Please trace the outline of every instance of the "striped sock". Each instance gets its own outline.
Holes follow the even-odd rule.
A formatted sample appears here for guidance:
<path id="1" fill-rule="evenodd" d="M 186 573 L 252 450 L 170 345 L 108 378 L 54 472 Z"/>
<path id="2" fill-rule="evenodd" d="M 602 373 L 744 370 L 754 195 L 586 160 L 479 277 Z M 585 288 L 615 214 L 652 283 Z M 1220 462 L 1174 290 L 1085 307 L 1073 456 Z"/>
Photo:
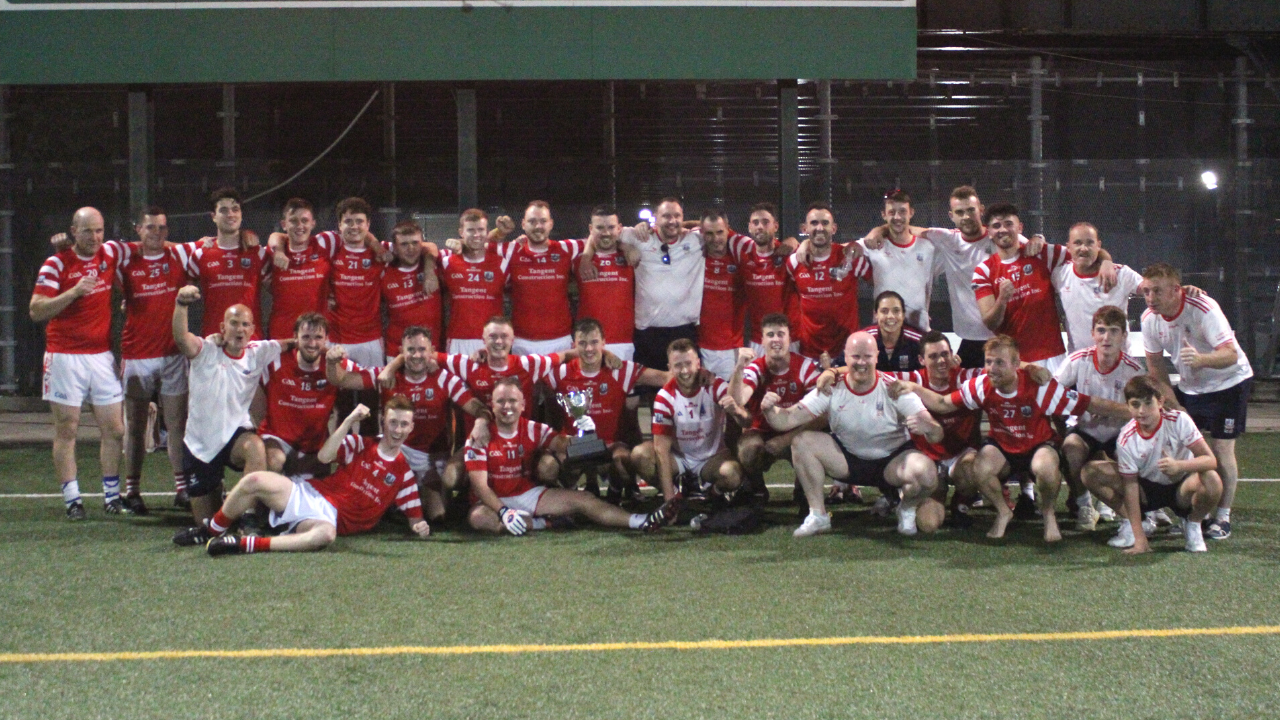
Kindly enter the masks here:
<path id="1" fill-rule="evenodd" d="M 117 474 L 112 476 L 104 476 L 102 480 L 104 495 L 104 504 L 109 504 L 119 499 L 120 491 L 120 479 Z"/>
<path id="2" fill-rule="evenodd" d="M 246 536 L 239 539 L 241 550 L 246 553 L 265 552 L 269 552 L 272 538 L 268 537 Z"/>
<path id="3" fill-rule="evenodd" d="M 140 477 L 136 476 L 131 476 L 125 478 L 125 494 L 128 496 L 132 496 L 140 494 Z"/>
<path id="4" fill-rule="evenodd" d="M 209 527 L 212 532 L 220 534 L 226 532 L 233 521 L 231 520 L 219 509 L 209 521 Z"/>
<path id="5" fill-rule="evenodd" d="M 61 484 L 61 488 L 65 505 L 68 507 L 80 501 L 81 497 L 77 478 Z"/>
<path id="6" fill-rule="evenodd" d="M 174 480 L 175 492 L 184 492 L 187 488 L 187 479 L 185 473 L 179 472 L 174 474 Z"/>

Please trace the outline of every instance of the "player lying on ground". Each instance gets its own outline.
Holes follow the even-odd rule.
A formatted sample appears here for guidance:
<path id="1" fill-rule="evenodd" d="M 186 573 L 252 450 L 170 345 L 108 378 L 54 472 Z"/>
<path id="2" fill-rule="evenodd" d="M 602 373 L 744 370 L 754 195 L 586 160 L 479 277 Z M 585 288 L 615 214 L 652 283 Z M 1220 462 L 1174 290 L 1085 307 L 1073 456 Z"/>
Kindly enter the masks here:
<path id="1" fill-rule="evenodd" d="M 317 454 L 321 462 L 339 461 L 340 468 L 327 478 L 296 482 L 269 470 L 247 474 L 237 484 L 207 526 L 216 535 L 206 544 L 209 556 L 270 551 L 306 551 L 324 549 L 338 537 L 372 530 L 393 502 L 408 519 L 411 530 L 421 538 L 427 538 L 431 529 L 422 514 L 416 479 L 400 448 L 413 430 L 413 407 L 406 398 L 397 395 L 384 404 L 382 423 L 384 434 L 378 438 L 347 434 L 370 414 L 367 407 L 359 404 L 338 427 Z M 237 537 L 229 533 L 234 522 L 259 502 L 270 508 L 269 524 L 287 529 L 277 537 Z"/>
<path id="2" fill-rule="evenodd" d="M 655 530 L 675 519 L 678 502 L 668 501 L 649 515 L 629 513 L 589 493 L 535 485 L 532 480 L 533 465 L 558 465 L 569 440 L 547 426 L 524 418 L 525 399 L 519 378 L 505 377 L 496 381 L 492 396 L 493 428 L 483 419 L 478 419 L 467 445 L 466 464 L 470 480 L 472 506 L 468 519 L 472 528 L 493 533 L 509 532 L 514 535 L 522 535 L 529 530 L 546 528 L 550 518 L 584 516 L 597 524 L 613 527 Z"/>
<path id="3" fill-rule="evenodd" d="M 1201 524 L 1217 506 L 1223 490 L 1221 478 L 1216 471 L 1217 461 L 1193 420 L 1185 412 L 1165 409 L 1162 386 L 1148 375 L 1129 379 L 1124 388 L 1124 398 L 1133 419 L 1120 430 L 1116 449 L 1117 461 L 1093 461 L 1084 467 L 1082 475 L 1085 485 L 1123 519 L 1119 532 L 1109 543 L 1112 547 L 1128 548 L 1126 554 L 1150 552 L 1145 532 L 1135 532 L 1134 528 L 1142 525 L 1142 512 L 1170 507 L 1185 520 L 1183 526 L 1187 551 L 1206 552 Z"/>

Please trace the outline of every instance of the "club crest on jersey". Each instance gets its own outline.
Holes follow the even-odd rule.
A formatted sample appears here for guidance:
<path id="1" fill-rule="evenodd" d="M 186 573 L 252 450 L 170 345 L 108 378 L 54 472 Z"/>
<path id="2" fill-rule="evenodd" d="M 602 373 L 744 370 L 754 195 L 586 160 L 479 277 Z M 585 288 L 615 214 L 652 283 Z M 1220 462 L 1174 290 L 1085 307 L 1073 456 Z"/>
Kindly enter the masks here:
<path id="1" fill-rule="evenodd" d="M 169 264 L 165 261 L 161 266 L 161 270 L 163 274 L 168 274 L 170 270 Z"/>
<path id="2" fill-rule="evenodd" d="M 550 258 L 551 262 L 556 262 L 557 264 L 560 260 L 560 255 L 554 252 L 550 254 Z"/>
<path id="3" fill-rule="evenodd" d="M 1027 418 L 1031 417 L 1032 413 L 1032 408 L 1029 406 L 1020 406 L 1020 412 L 1023 417 Z"/>
<path id="4" fill-rule="evenodd" d="M 383 480 L 385 485 L 390 486 L 395 483 L 395 474 L 388 472 L 385 476 Z"/>
<path id="5" fill-rule="evenodd" d="M 494 279 L 494 273 L 491 271 L 484 271 L 484 278 L 485 282 L 492 282 Z"/>
<path id="6" fill-rule="evenodd" d="M 905 356 L 900 356 L 898 359 L 900 368 L 905 371 L 909 365 L 909 357 Z"/>
<path id="7" fill-rule="evenodd" d="M 599 392 L 602 396 L 607 394 L 609 387 L 608 383 L 601 383 L 599 386 Z"/>
<path id="8" fill-rule="evenodd" d="M 788 383 L 788 389 L 791 394 L 797 392 L 797 386 L 796 382 L 792 381 Z"/>
<path id="9" fill-rule="evenodd" d="M 916 255 L 916 259 L 919 263 L 924 261 L 923 254 L 921 253 L 917 253 Z"/>
<path id="10" fill-rule="evenodd" d="M 730 275 L 737 272 L 737 266 L 731 264 L 727 266 L 727 271 Z"/>
<path id="11" fill-rule="evenodd" d="M 367 269 L 371 267 L 371 262 L 372 262 L 370 258 L 361 258 L 361 266 L 363 269 Z"/>
<path id="12" fill-rule="evenodd" d="M 426 398 L 429 402 L 434 399 L 434 388 L 426 388 Z"/>
<path id="13" fill-rule="evenodd" d="M 250 258 L 240 258 L 240 263 L 242 268 L 249 268 L 251 264 Z"/>
<path id="14" fill-rule="evenodd" d="M 875 407 L 876 407 L 876 413 L 878 416 L 884 414 L 884 403 L 882 399 L 877 399 Z"/>
<path id="15" fill-rule="evenodd" d="M 627 261 L 625 256 L 619 253 L 612 259 L 612 264 L 616 266 L 623 267 L 627 266 Z"/>
<path id="16" fill-rule="evenodd" d="M 1022 269 L 1023 273 L 1029 275 L 1033 273 L 1033 268 L 1031 264 L 1025 264 Z"/>
<path id="17" fill-rule="evenodd" d="M 319 390 L 323 389 L 328 386 L 328 381 L 324 378 L 320 378 L 315 381 L 315 389 Z"/>
<path id="18" fill-rule="evenodd" d="M 103 261 L 101 261 L 99 266 L 101 271 L 104 272 L 107 270 L 107 263 L 104 259 Z"/>

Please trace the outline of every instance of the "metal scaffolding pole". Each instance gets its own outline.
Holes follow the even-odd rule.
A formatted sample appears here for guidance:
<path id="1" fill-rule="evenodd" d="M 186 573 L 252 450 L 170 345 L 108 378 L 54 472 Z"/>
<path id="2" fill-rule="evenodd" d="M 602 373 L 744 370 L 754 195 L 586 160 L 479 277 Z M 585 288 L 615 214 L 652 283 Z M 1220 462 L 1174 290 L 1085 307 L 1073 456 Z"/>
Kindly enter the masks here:
<path id="1" fill-rule="evenodd" d="M 150 134 L 151 128 L 147 93 L 130 91 L 128 95 L 128 143 L 129 153 L 128 160 L 129 182 L 129 222 L 135 222 L 145 208 L 150 205 L 150 178 L 152 138 Z"/>
<path id="2" fill-rule="evenodd" d="M 616 95 L 615 82 L 611 80 L 607 84 L 604 101 L 605 123 L 604 131 L 605 145 L 605 152 L 609 162 L 610 182 L 610 207 L 617 211 L 617 165 L 616 142 Z"/>
<path id="3" fill-rule="evenodd" d="M 778 165 L 780 197 L 779 209 L 782 238 L 799 231 L 803 219 L 801 216 L 799 158 L 798 95 L 798 82 L 793 79 L 783 79 L 777 81 L 779 124 L 779 142 Z"/>
<path id="4" fill-rule="evenodd" d="M 1251 205 L 1252 164 L 1248 154 L 1248 126 L 1253 122 L 1248 116 L 1248 59 L 1242 56 L 1236 59 L 1236 116 L 1232 121 L 1235 128 L 1236 167 L 1235 172 L 1235 205 L 1234 250 L 1231 260 L 1232 277 L 1229 281 L 1233 291 L 1233 313 L 1232 322 L 1238 338 L 1243 338 L 1242 346 L 1247 354 L 1253 355 L 1254 345 L 1252 318 L 1248 282 L 1249 253 L 1253 211 Z"/>
<path id="5" fill-rule="evenodd" d="M 836 161 L 833 156 L 832 137 L 832 125 L 836 116 L 832 113 L 831 92 L 831 80 L 819 80 L 817 87 L 817 91 L 819 103 L 820 141 L 820 155 L 819 162 L 822 166 L 822 195 L 825 201 L 829 204 L 833 203 L 834 167 Z"/>
<path id="6" fill-rule="evenodd" d="M 1031 141 L 1030 156 L 1031 160 L 1030 165 L 1035 179 L 1032 198 L 1032 209 L 1030 214 L 1034 216 L 1034 231 L 1043 234 L 1045 230 L 1044 192 L 1043 124 L 1046 117 L 1043 113 L 1043 84 L 1044 72 L 1041 56 L 1032 56 L 1030 70 L 1031 82 L 1030 109 L 1029 117 Z"/>
<path id="7" fill-rule="evenodd" d="M 478 155 L 477 132 L 477 104 L 476 91 L 472 89 L 455 89 L 455 101 L 457 112 L 458 171 L 457 175 L 459 212 L 478 205 Z"/>
<path id="8" fill-rule="evenodd" d="M 15 357 L 16 343 L 14 293 L 12 219 L 13 215 L 10 181 L 13 169 L 9 135 L 8 86 L 0 84 L 0 392 L 13 393 L 17 391 Z"/>
<path id="9" fill-rule="evenodd" d="M 384 163 L 387 167 L 390 188 L 389 193 L 389 205 L 378 210 L 382 217 L 381 230 L 383 237 L 393 240 L 391 233 L 398 221 L 399 212 L 398 203 L 397 155 L 396 136 L 396 115 L 395 82 L 385 82 L 382 89 L 383 110 Z"/>
<path id="10" fill-rule="evenodd" d="M 228 168 L 227 177 L 228 182 L 234 183 L 236 176 L 236 124 L 235 85 L 225 83 L 222 87 L 222 110 L 216 114 L 222 121 L 223 159 L 217 163 L 218 167 Z"/>

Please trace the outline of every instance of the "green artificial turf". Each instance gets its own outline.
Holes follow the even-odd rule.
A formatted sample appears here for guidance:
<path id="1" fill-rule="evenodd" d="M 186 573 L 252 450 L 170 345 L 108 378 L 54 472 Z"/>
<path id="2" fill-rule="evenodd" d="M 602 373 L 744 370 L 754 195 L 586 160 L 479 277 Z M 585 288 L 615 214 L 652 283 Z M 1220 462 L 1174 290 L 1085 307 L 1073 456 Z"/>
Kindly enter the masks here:
<path id="1" fill-rule="evenodd" d="M 148 518 L 105 518 L 96 499 L 88 499 L 90 521 L 74 526 L 63 520 L 60 500 L 0 498 L 1 653 L 472 645 L 1001 633 L 1279 625 L 1280 482 L 1242 484 L 1233 514 L 1234 536 L 1196 557 L 1181 551 L 1181 537 L 1158 538 L 1153 555 L 1128 558 L 1105 546 L 1109 527 L 1084 537 L 1065 521 L 1066 542 L 1046 549 L 1037 523 L 1016 524 L 1004 543 L 986 541 L 984 512 L 974 530 L 906 539 L 862 508 L 837 508 L 833 534 L 796 541 L 788 491 L 776 491 L 768 531 L 755 536 L 702 538 L 678 528 L 655 536 L 593 529 L 491 539 L 445 526 L 428 542 L 410 539 L 401 522 L 388 520 L 372 535 L 342 539 L 325 553 L 209 559 L 202 550 L 174 548 L 168 538 L 183 522 L 162 497 L 147 498 L 158 511 Z M 1071 641 L 423 656 L 159 660 L 76 663 L 0 663 L 0 718 L 76 718 L 426 718 L 1271 717 L 1280 712 L 1280 635 Z M 0 494 L 54 491 L 47 450 L 0 450 Z M 1250 435 L 1240 442 L 1242 476 L 1280 477 L 1278 436 Z M 144 491 L 168 490 L 165 458 L 150 455 Z M 82 452 L 82 477 L 96 475 L 92 452 Z M 772 471 L 770 482 L 788 482 L 790 469 Z"/>

